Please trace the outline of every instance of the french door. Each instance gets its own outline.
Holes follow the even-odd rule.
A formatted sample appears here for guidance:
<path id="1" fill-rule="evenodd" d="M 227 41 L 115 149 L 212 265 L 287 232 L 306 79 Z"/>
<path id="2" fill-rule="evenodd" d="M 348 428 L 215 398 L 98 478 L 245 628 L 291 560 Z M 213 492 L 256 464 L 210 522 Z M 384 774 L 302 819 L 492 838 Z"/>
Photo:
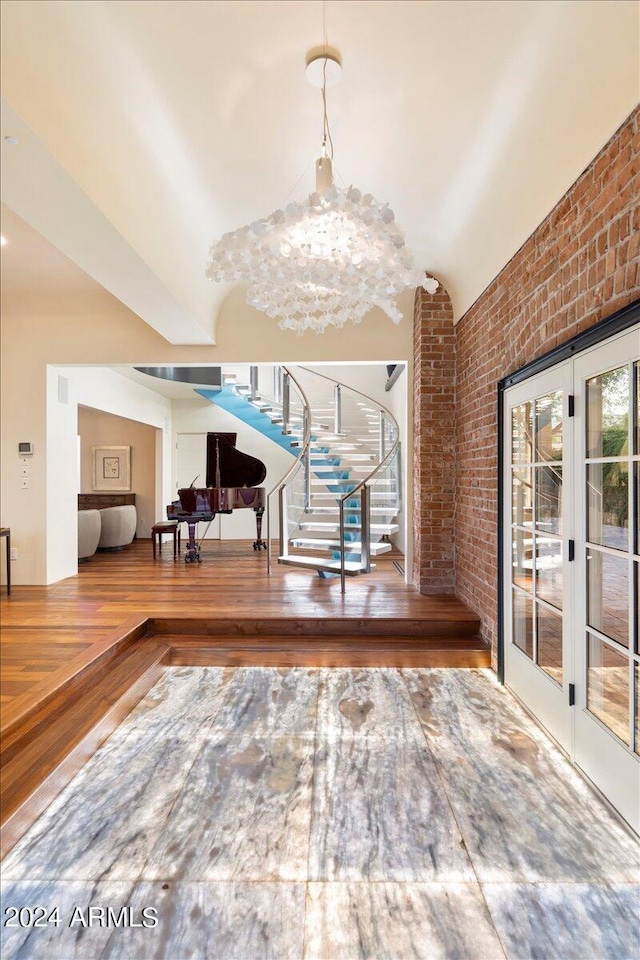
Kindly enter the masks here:
<path id="1" fill-rule="evenodd" d="M 640 831 L 640 657 L 638 623 L 640 584 L 640 431 L 638 409 L 640 389 L 640 331 L 635 328 L 504 391 L 504 566 L 505 682 L 636 830 Z"/>

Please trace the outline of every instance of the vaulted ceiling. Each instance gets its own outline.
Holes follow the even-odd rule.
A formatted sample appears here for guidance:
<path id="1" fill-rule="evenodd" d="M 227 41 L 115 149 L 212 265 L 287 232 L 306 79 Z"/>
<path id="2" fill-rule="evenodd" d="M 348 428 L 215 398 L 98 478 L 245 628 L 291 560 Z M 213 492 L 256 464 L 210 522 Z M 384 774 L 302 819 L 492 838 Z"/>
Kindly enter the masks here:
<path id="1" fill-rule="evenodd" d="M 303 196 L 313 188 L 312 162 L 321 144 L 321 94 L 305 80 L 305 54 L 324 40 L 322 0 L 224 0 L 2 0 L 2 135 L 19 139 L 13 146 L 2 139 L 3 201 L 10 208 L 173 343 L 211 343 L 224 290 L 204 279 L 208 247 L 223 233 L 270 212 L 288 196 Z M 637 103 L 639 92 L 638 5 L 634 0 L 440 0 L 328 0 L 324 5 L 326 40 L 343 55 L 343 79 L 328 95 L 338 177 L 390 202 L 420 265 L 440 278 L 450 292 L 459 318 L 567 189 Z"/>

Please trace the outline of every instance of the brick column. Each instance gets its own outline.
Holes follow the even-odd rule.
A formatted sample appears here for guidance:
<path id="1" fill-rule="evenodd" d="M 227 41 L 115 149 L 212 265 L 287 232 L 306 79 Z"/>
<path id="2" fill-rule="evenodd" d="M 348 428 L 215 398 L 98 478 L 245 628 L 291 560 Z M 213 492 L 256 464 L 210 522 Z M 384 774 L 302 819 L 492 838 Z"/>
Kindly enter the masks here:
<path id="1" fill-rule="evenodd" d="M 414 311 L 414 399 L 413 526 L 414 548 L 412 583 L 423 594 L 445 594 L 454 592 L 455 409 L 455 340 L 452 305 L 448 294 L 441 285 L 434 296 L 419 287 L 416 293 Z"/>

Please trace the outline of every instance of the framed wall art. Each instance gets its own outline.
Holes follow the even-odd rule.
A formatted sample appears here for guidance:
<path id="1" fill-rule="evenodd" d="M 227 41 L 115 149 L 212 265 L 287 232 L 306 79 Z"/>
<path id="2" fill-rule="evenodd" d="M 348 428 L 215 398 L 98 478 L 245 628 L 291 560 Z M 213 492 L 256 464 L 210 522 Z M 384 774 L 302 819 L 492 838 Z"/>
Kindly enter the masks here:
<path id="1" fill-rule="evenodd" d="M 131 487 L 131 446 L 92 446 L 92 467 L 93 491 L 129 491 Z"/>

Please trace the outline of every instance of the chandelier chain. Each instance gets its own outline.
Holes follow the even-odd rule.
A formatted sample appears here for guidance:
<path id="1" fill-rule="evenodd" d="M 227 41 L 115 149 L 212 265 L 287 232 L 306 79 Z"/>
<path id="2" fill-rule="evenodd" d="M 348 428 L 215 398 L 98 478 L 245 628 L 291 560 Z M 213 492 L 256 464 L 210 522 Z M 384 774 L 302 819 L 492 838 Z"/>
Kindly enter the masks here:
<path id="1" fill-rule="evenodd" d="M 327 109 L 326 86 L 326 74 L 327 62 L 325 57 L 323 65 L 323 80 L 322 89 L 323 111 L 323 154 L 325 153 L 327 140 L 328 138 L 330 150 L 329 156 L 333 161 L 334 153 L 333 141 L 331 135 Z"/>

